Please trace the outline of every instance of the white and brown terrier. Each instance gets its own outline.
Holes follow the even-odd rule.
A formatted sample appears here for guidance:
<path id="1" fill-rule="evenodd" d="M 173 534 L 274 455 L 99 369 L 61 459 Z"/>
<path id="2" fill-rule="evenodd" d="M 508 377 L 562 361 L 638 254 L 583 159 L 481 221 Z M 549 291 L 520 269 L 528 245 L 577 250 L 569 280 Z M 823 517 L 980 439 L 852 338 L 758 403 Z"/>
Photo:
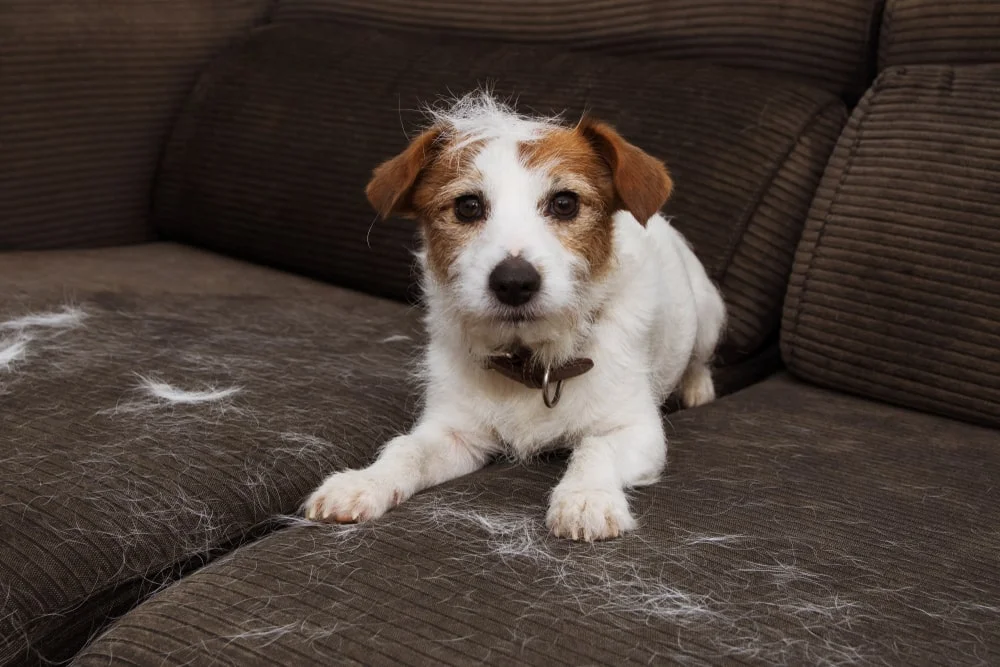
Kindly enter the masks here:
<path id="1" fill-rule="evenodd" d="M 390 440 L 370 467 L 333 473 L 305 502 L 308 518 L 349 523 L 374 519 L 421 490 L 473 472 L 499 452 L 528 457 L 546 448 L 565 447 L 572 450 L 566 473 L 551 494 L 546 523 L 556 535 L 589 541 L 614 537 L 636 526 L 625 491 L 656 481 L 666 462 L 666 444 L 659 406 L 679 387 L 684 405 L 697 406 L 715 398 L 709 363 L 724 325 L 723 300 L 684 238 L 658 213 L 673 185 L 664 164 L 623 139 L 611 126 L 587 118 L 570 128 L 553 119 L 523 117 L 485 92 L 465 96 L 447 111 L 433 112 L 434 123 L 397 156 L 376 168 L 366 194 L 380 216 L 403 215 L 419 219 L 424 244 L 420 254 L 429 336 L 423 368 L 427 385 L 425 409 L 411 432 Z"/>

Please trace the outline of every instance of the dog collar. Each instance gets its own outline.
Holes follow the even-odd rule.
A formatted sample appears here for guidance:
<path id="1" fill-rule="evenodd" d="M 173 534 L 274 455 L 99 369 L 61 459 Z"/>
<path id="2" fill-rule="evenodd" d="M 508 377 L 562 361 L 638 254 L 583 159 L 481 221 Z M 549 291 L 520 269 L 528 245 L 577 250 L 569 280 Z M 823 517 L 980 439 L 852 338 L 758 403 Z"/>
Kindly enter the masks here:
<path id="1" fill-rule="evenodd" d="M 574 358 L 559 366 L 542 366 L 532 359 L 531 349 L 520 347 L 512 351 L 493 355 L 487 358 L 486 367 L 531 389 L 541 389 L 544 403 L 548 408 L 552 408 L 560 401 L 563 381 L 585 374 L 595 366 L 593 360 L 588 358 Z"/>

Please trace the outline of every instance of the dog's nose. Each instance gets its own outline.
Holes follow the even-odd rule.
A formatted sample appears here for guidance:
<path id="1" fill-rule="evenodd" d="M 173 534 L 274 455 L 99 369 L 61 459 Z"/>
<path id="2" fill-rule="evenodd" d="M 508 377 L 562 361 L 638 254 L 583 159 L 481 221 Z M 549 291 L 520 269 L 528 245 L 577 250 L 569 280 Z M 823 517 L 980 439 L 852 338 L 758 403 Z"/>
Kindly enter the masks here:
<path id="1" fill-rule="evenodd" d="M 502 261 L 494 268 L 489 277 L 489 288 L 501 303 L 511 306 L 520 306 L 528 302 L 539 290 L 541 286 L 541 276 L 532 264 L 520 257 L 508 257 Z"/>

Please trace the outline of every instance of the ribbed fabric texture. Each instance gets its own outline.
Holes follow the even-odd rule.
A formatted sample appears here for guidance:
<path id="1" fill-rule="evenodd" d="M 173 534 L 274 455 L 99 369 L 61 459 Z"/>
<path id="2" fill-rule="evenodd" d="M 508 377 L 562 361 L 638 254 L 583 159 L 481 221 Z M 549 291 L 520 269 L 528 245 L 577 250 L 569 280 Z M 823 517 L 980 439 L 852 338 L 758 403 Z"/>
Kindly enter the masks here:
<path id="1" fill-rule="evenodd" d="M 736 66 L 783 72 L 816 80 L 835 92 L 861 92 L 866 84 L 868 46 L 877 3 L 873 0 L 582 0 L 489 0 L 473 2 L 455 0 L 282 0 L 275 13 L 275 21 L 360 20 L 372 26 L 396 26 L 415 30 L 426 29 L 450 32 L 471 42 L 481 37 L 494 37 L 509 41 L 550 45 L 656 59 L 695 59 Z"/>
<path id="2" fill-rule="evenodd" d="M 779 329 L 782 300 L 795 250 L 810 204 L 802 195 L 814 192 L 821 178 L 831 149 L 830 138 L 838 136 L 847 114 L 838 104 L 823 109 L 806 125 L 785 159 L 777 167 L 770 180 L 760 184 L 760 199 L 753 210 L 747 210 L 743 227 L 733 230 L 726 241 L 726 251 L 716 247 L 711 256 L 727 257 L 728 261 L 716 270 L 726 298 L 728 315 L 727 341 L 721 352 L 723 359 L 737 359 L 759 347 L 764 338 Z M 693 238 L 707 231 L 717 241 L 722 240 L 722 230 L 680 223 L 680 227 Z M 740 168 L 739 158 L 734 155 L 729 164 L 721 168 L 717 178 L 726 173 L 732 178 Z M 693 197 L 705 194 L 694 192 L 690 204 L 692 211 L 699 204 Z M 712 179 L 709 173 L 694 177 Z M 703 135 L 694 131 L 692 135 L 702 139 Z M 711 241 L 706 239 L 701 242 L 710 247 Z"/>
<path id="3" fill-rule="evenodd" d="M 814 190 L 846 113 L 836 97 L 814 87 L 776 77 L 711 66 L 626 60 L 480 42 L 435 44 L 398 33 L 328 24 L 318 26 L 282 25 L 261 30 L 244 46 L 215 62 L 202 78 L 177 123 L 167 151 L 155 201 L 158 228 L 169 237 L 391 298 L 412 298 L 417 290 L 411 252 L 416 241 L 414 223 L 402 220 L 377 221 L 363 192 L 373 167 L 403 149 L 422 117 L 413 110 L 443 93 L 468 91 L 491 79 L 500 94 L 516 93 L 522 111 L 564 111 L 571 120 L 587 109 L 614 124 L 628 138 L 668 163 L 676 183 L 676 194 L 666 207 L 726 294 L 732 320 L 722 356 L 731 363 L 756 352 L 776 328 L 792 254 Z"/>
<path id="4" fill-rule="evenodd" d="M 931 0 L 887 0 L 879 38 L 878 55 L 879 69 L 900 65 L 923 64 L 948 64 L 1000 62 L 1000 4 L 994 0 L 950 0 L 946 2 Z"/>
<path id="5" fill-rule="evenodd" d="M 1000 425 L 1000 196 L 1000 66 L 938 67 L 895 68 L 884 73 L 854 114 L 829 164 L 796 256 L 783 321 L 783 350 L 785 362 L 803 378 L 876 398 L 983 423 Z"/>
<path id="6" fill-rule="evenodd" d="M 260 20 L 271 0 L 4 0 L 0 5 L 0 250 L 119 244 L 147 240 L 153 235 L 148 216 L 153 174 L 171 122 L 201 67 L 233 38 Z"/>
<path id="7" fill-rule="evenodd" d="M 995 528 L 1000 521 L 995 481 L 1000 473 L 996 431 L 822 391 L 783 376 L 703 408 L 672 416 L 670 464 L 663 480 L 634 494 L 640 529 L 618 540 L 588 546 L 548 537 L 542 524 L 548 494 L 564 467 L 555 462 L 493 467 L 414 497 L 379 520 L 353 529 L 319 525 L 295 527 L 269 536 L 189 576 L 120 620 L 73 663 L 80 666 L 209 664 L 238 667 L 347 664 L 382 665 L 862 664 L 947 665 L 991 663 L 1000 652 L 995 603 L 999 595 Z"/>
<path id="8" fill-rule="evenodd" d="M 0 367 L 0 591 L 0 665 L 47 664 L 70 656 L 104 623 L 125 613 L 145 594 L 249 539 L 276 527 L 267 518 L 289 512 L 333 469 L 363 464 L 385 440 L 406 428 L 421 396 L 409 380 L 423 336 L 418 310 L 182 246 L 155 243 L 94 250 L 6 254 L 0 266 L 0 284 L 17 286 L 0 295 L 0 354 L 18 339 L 26 343 L 25 353 Z M 172 406 L 141 389 L 139 374 L 187 391 L 238 388 L 231 400 Z M 719 395 L 744 387 L 772 371 L 780 361 L 769 349 L 745 362 L 716 372 Z M 60 312 L 68 293 L 85 314 L 77 328 L 12 330 L 9 320 L 30 313 Z"/>
<path id="9" fill-rule="evenodd" d="M 0 351 L 16 340 L 24 341 L 25 352 L 0 370 L 0 666 L 49 664 L 70 658 L 92 634 L 162 584 L 272 527 L 273 516 L 291 513 L 331 470 L 363 464 L 378 446 L 407 427 L 418 396 L 408 381 L 420 331 L 419 314 L 402 305 L 178 247 L 142 245 L 101 251 L 8 256 L 0 265 Z M 60 312 L 69 294 L 86 317 L 75 327 L 10 329 L 9 320 L 29 314 Z M 143 386 L 143 377 L 183 392 L 234 391 L 218 400 L 172 404 Z"/>

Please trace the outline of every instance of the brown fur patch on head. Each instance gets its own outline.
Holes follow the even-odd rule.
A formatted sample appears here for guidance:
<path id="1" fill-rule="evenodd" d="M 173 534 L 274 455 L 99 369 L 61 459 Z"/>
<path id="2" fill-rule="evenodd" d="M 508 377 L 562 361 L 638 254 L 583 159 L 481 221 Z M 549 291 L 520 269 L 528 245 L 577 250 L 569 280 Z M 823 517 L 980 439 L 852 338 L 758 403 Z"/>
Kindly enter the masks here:
<path id="1" fill-rule="evenodd" d="M 611 168 L 581 133 L 570 129 L 555 129 L 539 140 L 520 145 L 521 157 L 529 168 L 543 170 L 552 180 L 549 196 L 565 191 L 576 193 L 579 201 L 579 212 L 573 220 L 552 219 L 552 227 L 563 246 L 585 260 L 592 276 L 600 275 L 608 268 L 613 249 L 613 228 L 611 217 L 615 209 L 616 196 Z M 539 204 L 544 215 L 549 203 L 547 199 Z"/>
<path id="2" fill-rule="evenodd" d="M 404 151 L 376 167 L 365 192 L 371 204 L 383 219 L 392 215 L 415 218 L 420 221 L 430 268 L 441 281 L 449 278 L 449 269 L 463 246 L 475 235 L 475 225 L 458 223 L 454 215 L 454 202 L 457 197 L 475 192 L 476 175 L 470 162 L 482 144 L 471 143 L 456 150 L 453 140 L 439 127 L 432 127 L 413 139 Z"/>
<path id="3" fill-rule="evenodd" d="M 553 128 L 540 138 L 520 144 L 520 156 L 526 166 L 546 173 L 551 181 L 547 197 L 538 204 L 540 214 L 549 218 L 555 234 L 566 248 L 584 260 L 592 278 L 607 270 L 613 253 L 613 213 L 621 208 L 630 211 L 642 225 L 661 208 L 673 186 L 664 164 L 623 139 L 614 129 L 603 123 L 586 118 L 575 128 Z M 371 203 L 381 216 L 400 215 L 420 219 L 429 268 L 442 283 L 452 279 L 451 268 L 462 250 L 480 229 L 477 223 L 460 223 L 454 212 L 456 198 L 479 193 L 482 174 L 476 173 L 473 161 L 483 143 L 457 144 L 441 127 L 433 127 L 415 138 L 402 153 L 378 166 L 365 191 Z M 550 197 L 565 190 L 578 195 L 579 213 L 571 220 L 562 220 L 548 214 Z"/>
<path id="4" fill-rule="evenodd" d="M 610 167 L 612 173 L 617 200 L 616 208 L 627 210 L 644 226 L 650 217 L 657 213 L 670 196 L 673 184 L 666 167 L 663 162 L 651 156 L 627 141 L 608 124 L 585 117 L 575 130 L 587 140 Z"/>
<path id="5" fill-rule="evenodd" d="M 412 199 L 415 212 L 420 221 L 429 268 L 438 280 L 445 282 L 451 278 L 451 267 L 462 249 L 478 232 L 478 223 L 464 223 L 457 220 L 454 210 L 456 198 L 478 192 L 481 179 L 472 162 L 482 143 L 473 142 L 456 149 L 450 141 L 444 140 L 435 160 L 424 169 L 414 185 Z"/>

